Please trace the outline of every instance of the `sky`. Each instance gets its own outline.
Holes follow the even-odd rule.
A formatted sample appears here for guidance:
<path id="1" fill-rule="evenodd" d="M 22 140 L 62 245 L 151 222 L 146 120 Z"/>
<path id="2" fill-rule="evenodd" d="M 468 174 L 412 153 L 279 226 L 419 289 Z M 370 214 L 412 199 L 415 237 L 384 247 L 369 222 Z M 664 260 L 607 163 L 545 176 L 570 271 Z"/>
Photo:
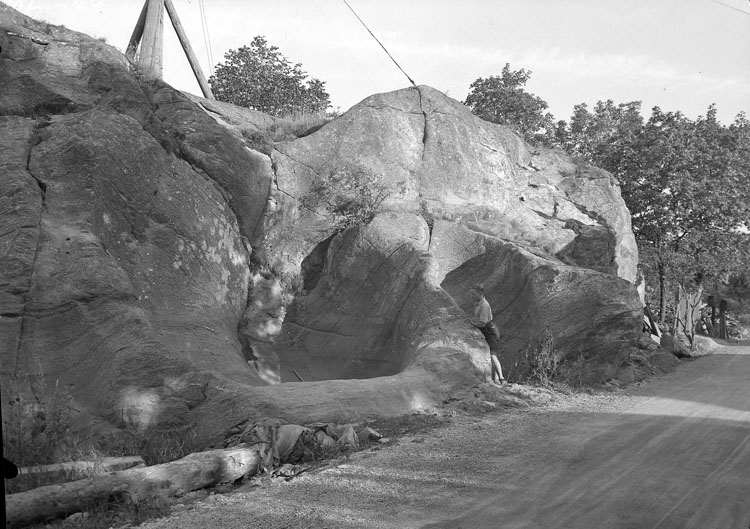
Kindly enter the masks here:
<path id="1" fill-rule="evenodd" d="M 415 83 L 429 85 L 463 102 L 474 80 L 500 74 L 504 65 L 532 72 L 525 89 L 549 103 L 549 110 L 557 119 L 570 120 L 574 105 L 610 99 L 617 103 L 641 100 L 646 117 L 655 105 L 666 111 L 680 111 L 692 120 L 705 113 L 709 105 L 716 104 L 721 123 L 730 124 L 740 111 L 750 114 L 750 0 L 346 0 Z M 300 63 L 309 76 L 324 81 L 334 108 L 344 111 L 370 95 L 408 87 L 409 82 L 342 0 L 172 0 L 206 77 L 227 51 L 249 45 L 254 36 L 262 35 L 293 63 Z M 143 5 L 144 0 L 2 0 L 27 15 L 92 35 L 124 51 Z M 170 23 L 165 21 L 164 80 L 179 89 L 200 95 L 200 90 Z"/>

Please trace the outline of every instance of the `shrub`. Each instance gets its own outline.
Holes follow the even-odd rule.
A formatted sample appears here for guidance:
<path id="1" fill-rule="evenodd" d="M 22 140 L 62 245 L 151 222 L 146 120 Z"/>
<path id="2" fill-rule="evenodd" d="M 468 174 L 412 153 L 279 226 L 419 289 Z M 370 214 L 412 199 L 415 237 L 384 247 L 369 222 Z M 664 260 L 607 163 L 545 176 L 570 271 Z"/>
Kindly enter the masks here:
<path id="1" fill-rule="evenodd" d="M 308 209 L 315 210 L 322 206 L 333 216 L 335 226 L 338 232 L 356 225 L 366 224 L 371 221 L 380 210 L 382 204 L 391 194 L 387 184 L 380 175 L 376 175 L 367 168 L 359 164 L 353 164 L 334 169 L 325 177 L 316 179 L 307 196 L 302 199 L 301 206 Z"/>
<path id="2" fill-rule="evenodd" d="M 46 464 L 57 462 L 61 456 L 69 447 L 70 433 L 71 403 L 72 399 L 68 392 L 61 388 L 58 380 L 49 388 L 43 375 L 29 375 L 18 377 L 11 377 L 3 382 L 3 402 L 6 406 L 3 412 L 3 454 L 19 466 Z"/>
<path id="3" fill-rule="evenodd" d="M 550 386 L 558 374 L 559 362 L 554 347 L 554 342 L 553 337 L 549 330 L 545 329 L 535 347 L 528 346 L 525 353 L 525 359 L 529 368 L 529 381 L 538 383 L 544 386 Z"/>
<path id="4" fill-rule="evenodd" d="M 192 453 L 204 449 L 198 443 L 194 430 L 175 429 L 169 430 L 156 427 L 149 427 L 144 430 L 131 433 L 132 444 L 127 451 L 141 456 L 148 466 L 174 461 Z"/>
<path id="5" fill-rule="evenodd" d="M 86 433 L 74 433 L 71 429 L 72 416 L 75 411 L 72 405 L 72 396 L 56 381 L 50 384 L 44 375 L 6 376 L 2 381 L 3 423 L 3 455 L 19 467 L 53 464 L 74 461 L 98 461 L 106 457 L 140 455 L 148 465 L 158 464 L 173 461 L 200 449 L 194 431 L 168 430 L 152 427 L 143 430 L 127 427 L 119 431 L 116 437 L 105 439 L 97 439 Z M 95 465 L 93 469 L 79 470 L 66 470 L 44 474 L 23 474 L 7 482 L 9 494 L 50 484 L 76 480 L 94 475 L 99 472 Z"/>
<path id="6" fill-rule="evenodd" d="M 71 430 L 71 419 L 74 412 L 72 397 L 57 380 L 52 384 L 43 374 L 21 376 L 3 377 L 2 385 L 3 423 L 3 452 L 5 457 L 20 467 L 51 464 L 73 461 L 93 461 L 95 465 L 43 473 L 25 473 L 6 481 L 6 493 L 11 494 L 26 491 L 42 486 L 79 480 L 101 473 L 100 461 L 109 456 L 140 455 L 148 466 L 176 460 L 201 449 L 193 430 L 166 430 L 153 427 L 142 430 L 127 426 L 111 439 L 97 440 L 93 436 L 74 434 Z M 92 529 L 103 529 L 115 526 L 129 527 L 171 513 L 171 503 L 167 498 L 157 497 L 135 502 L 115 494 L 106 505 L 94 505 L 61 524 L 62 527 L 82 527 Z M 31 527 L 50 527 L 45 524 Z"/>

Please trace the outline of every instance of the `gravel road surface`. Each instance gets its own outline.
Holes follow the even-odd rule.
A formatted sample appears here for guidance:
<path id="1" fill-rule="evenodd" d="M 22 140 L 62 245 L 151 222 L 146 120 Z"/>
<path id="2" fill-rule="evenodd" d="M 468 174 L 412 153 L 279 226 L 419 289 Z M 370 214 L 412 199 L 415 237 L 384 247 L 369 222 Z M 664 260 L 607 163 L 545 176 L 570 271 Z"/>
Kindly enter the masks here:
<path id="1" fill-rule="evenodd" d="M 291 480 L 253 480 L 235 493 L 212 495 L 166 518 L 143 525 L 144 529 L 263 528 L 484 529 L 574 529 L 747 529 L 750 525 L 750 347 L 722 347 L 712 354 L 682 364 L 675 372 L 614 393 L 559 396 L 544 406 L 520 409 L 499 409 L 482 413 L 458 413 L 433 431 L 405 435 L 392 444 L 359 452 Z"/>

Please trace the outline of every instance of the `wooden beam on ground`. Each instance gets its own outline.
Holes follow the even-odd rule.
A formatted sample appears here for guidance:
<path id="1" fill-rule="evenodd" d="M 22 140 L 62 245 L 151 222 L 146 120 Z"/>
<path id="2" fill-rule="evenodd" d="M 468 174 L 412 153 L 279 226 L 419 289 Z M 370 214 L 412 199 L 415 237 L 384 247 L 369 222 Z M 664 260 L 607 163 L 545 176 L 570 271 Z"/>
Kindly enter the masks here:
<path id="1" fill-rule="evenodd" d="M 57 472 L 70 472 L 75 471 L 79 472 L 96 471 L 105 472 L 115 470 L 122 470 L 136 466 L 145 466 L 144 460 L 139 456 L 125 456 L 123 457 L 110 457 L 104 458 L 94 461 L 76 461 L 47 465 L 40 465 L 36 466 L 19 468 L 19 474 L 43 474 Z"/>
<path id="2" fill-rule="evenodd" d="M 130 60 L 134 60 L 137 49 L 143 35 L 145 24 L 149 0 L 145 0 L 139 17 L 126 49 L 126 55 Z"/>
<path id="3" fill-rule="evenodd" d="M 143 36 L 141 43 L 141 49 L 139 59 L 139 64 L 143 77 L 147 80 L 162 79 L 163 63 L 163 27 L 164 5 L 163 0 L 147 0 L 148 3 Z"/>
<path id="4" fill-rule="evenodd" d="M 8 495 L 6 499 L 7 520 L 11 527 L 18 527 L 41 521 L 68 516 L 107 501 L 112 497 L 125 496 L 135 503 L 149 498 L 174 496 L 226 482 L 232 482 L 244 477 L 256 474 L 262 461 L 260 452 L 268 448 L 268 444 L 260 443 L 191 454 L 179 460 L 159 465 L 129 469 L 62 484 L 45 486 L 25 492 Z"/>
<path id="5" fill-rule="evenodd" d="M 180 43 L 186 55 L 190 65 L 201 89 L 203 96 L 209 99 L 214 99 L 211 89 L 206 80 L 191 46 L 188 38 L 180 21 L 175 8 L 171 0 L 164 0 L 164 4 Z"/>

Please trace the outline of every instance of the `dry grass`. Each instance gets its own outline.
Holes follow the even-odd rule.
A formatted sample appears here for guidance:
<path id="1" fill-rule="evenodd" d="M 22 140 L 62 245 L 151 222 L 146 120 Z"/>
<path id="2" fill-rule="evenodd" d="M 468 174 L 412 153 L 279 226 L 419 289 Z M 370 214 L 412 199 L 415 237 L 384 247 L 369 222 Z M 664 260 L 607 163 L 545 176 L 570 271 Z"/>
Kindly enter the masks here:
<path id="1" fill-rule="evenodd" d="M 3 452 L 6 457 L 20 466 L 42 465 L 58 462 L 69 449 L 71 414 L 73 410 L 69 393 L 56 382 L 49 384 L 43 375 L 29 375 L 17 377 L 8 377 L 2 382 L 3 424 Z"/>
<path id="2" fill-rule="evenodd" d="M 82 469 L 68 469 L 47 473 L 22 474 L 5 482 L 7 494 L 13 494 L 44 486 L 83 479 L 102 473 L 96 462 L 108 457 L 140 455 L 148 466 L 176 460 L 201 449 L 192 430 L 169 431 L 157 428 L 137 429 L 127 426 L 115 437 L 105 440 L 97 439 L 91 435 L 71 432 L 71 415 L 75 412 L 69 392 L 56 381 L 49 381 L 42 374 L 19 377 L 3 377 L 2 385 L 3 423 L 3 452 L 6 458 L 21 467 L 80 461 L 94 462 L 93 467 Z M 71 527 L 96 529 L 139 524 L 148 519 L 167 515 L 170 511 L 170 502 L 164 498 L 154 498 L 134 504 L 125 498 L 113 498 L 108 504 L 94 506 L 66 521 L 59 521 L 52 527 Z M 47 524 L 29 526 L 34 528 L 51 527 Z"/>
<path id="3" fill-rule="evenodd" d="M 272 125 L 265 130 L 260 131 L 248 130 L 242 130 L 242 134 L 250 148 L 266 154 L 270 156 L 273 149 L 273 144 L 277 142 L 288 141 L 304 137 L 318 130 L 331 119 L 324 114 L 315 114 L 303 113 L 288 116 L 281 118 L 277 118 Z"/>
<path id="4" fill-rule="evenodd" d="M 25 526 L 28 529 L 110 529 L 119 527 L 124 528 L 137 526 L 150 520 L 167 516 L 171 514 L 171 502 L 165 498 L 151 498 L 137 503 L 129 502 L 115 501 L 91 507 L 84 512 L 74 513 L 65 519 L 53 520 L 42 523 L 37 523 Z"/>
<path id="5" fill-rule="evenodd" d="M 279 119 L 269 128 L 269 132 L 273 141 L 285 141 L 300 138 L 311 134 L 326 124 L 330 120 L 323 114 L 316 114 L 303 113 L 286 116 Z"/>

